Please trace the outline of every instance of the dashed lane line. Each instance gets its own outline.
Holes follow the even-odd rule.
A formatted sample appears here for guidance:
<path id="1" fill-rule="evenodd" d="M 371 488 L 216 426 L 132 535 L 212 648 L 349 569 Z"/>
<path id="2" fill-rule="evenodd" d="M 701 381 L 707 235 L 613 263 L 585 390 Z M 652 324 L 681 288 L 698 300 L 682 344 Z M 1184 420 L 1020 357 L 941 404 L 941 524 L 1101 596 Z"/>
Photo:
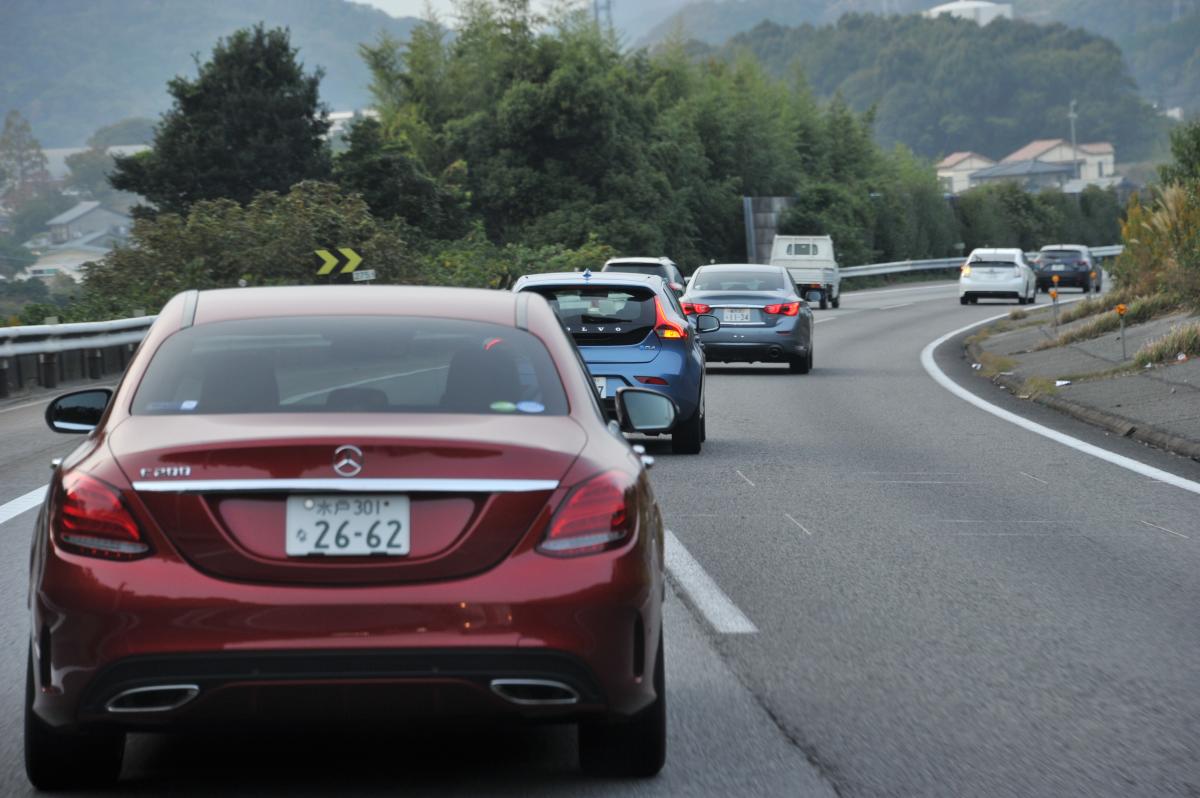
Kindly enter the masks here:
<path id="1" fill-rule="evenodd" d="M 27 493 L 0 506 L 0 525 L 40 505 L 48 487 L 44 485 Z"/>
<path id="2" fill-rule="evenodd" d="M 927 373 L 941 386 L 956 396 L 997 417 L 1080 452 L 1141 475 L 1185 490 L 1200 495 L 1200 482 L 1196 482 L 1086 442 L 1050 428 L 992 404 L 959 385 L 946 375 L 935 362 L 934 353 L 938 347 L 950 339 L 982 325 L 1009 316 L 1005 313 L 985 318 L 947 333 L 928 344 L 920 353 L 920 362 Z"/>
<path id="3" fill-rule="evenodd" d="M 810 536 L 813 534 L 796 519 L 788 513 L 784 513 L 784 516 L 792 523 L 807 535 Z"/>
<path id="4" fill-rule="evenodd" d="M 1140 520 L 1140 523 L 1153 528 L 1163 531 L 1181 538 L 1190 540 L 1189 536 L 1158 525 L 1144 520 Z"/>
<path id="5" fill-rule="evenodd" d="M 721 589 L 672 532 L 668 529 L 665 533 L 665 555 L 667 572 L 692 605 L 719 634 L 757 634 L 758 629 Z"/>
<path id="6" fill-rule="evenodd" d="M 745 474 L 738 469 L 735 469 L 735 473 L 751 487 L 756 487 L 755 483 L 748 478 Z"/>

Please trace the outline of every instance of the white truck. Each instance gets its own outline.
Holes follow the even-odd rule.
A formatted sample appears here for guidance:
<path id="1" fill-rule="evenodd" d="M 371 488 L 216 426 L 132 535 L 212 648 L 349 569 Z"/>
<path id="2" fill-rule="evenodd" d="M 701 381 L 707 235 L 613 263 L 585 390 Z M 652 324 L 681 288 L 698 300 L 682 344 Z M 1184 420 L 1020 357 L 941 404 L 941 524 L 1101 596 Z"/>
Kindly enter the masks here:
<path id="1" fill-rule="evenodd" d="M 828 236 L 811 236 L 777 235 L 774 239 L 769 264 L 786 268 L 796 286 L 798 295 L 807 298 L 814 293 L 819 293 L 819 308 L 826 309 L 831 305 L 835 308 L 840 307 L 840 272 L 835 257 L 832 239 Z"/>

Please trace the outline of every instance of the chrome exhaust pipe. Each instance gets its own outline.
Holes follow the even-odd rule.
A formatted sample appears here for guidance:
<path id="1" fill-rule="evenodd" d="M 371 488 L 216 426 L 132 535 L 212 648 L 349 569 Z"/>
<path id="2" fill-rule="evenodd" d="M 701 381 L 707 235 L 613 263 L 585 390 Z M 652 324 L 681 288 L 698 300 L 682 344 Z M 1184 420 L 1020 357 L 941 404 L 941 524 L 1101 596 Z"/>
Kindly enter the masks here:
<path id="1" fill-rule="evenodd" d="M 489 685 L 493 693 L 511 703 L 523 706 L 560 706 L 576 704 L 580 698 L 578 692 L 567 684 L 555 680 L 505 678 L 492 680 Z"/>
<path id="2" fill-rule="evenodd" d="M 130 713 L 155 713 L 175 711 L 198 696 L 200 689 L 196 684 L 177 684 L 175 685 L 159 685 L 127 689 L 110 698 L 105 705 L 106 712 L 117 714 Z"/>

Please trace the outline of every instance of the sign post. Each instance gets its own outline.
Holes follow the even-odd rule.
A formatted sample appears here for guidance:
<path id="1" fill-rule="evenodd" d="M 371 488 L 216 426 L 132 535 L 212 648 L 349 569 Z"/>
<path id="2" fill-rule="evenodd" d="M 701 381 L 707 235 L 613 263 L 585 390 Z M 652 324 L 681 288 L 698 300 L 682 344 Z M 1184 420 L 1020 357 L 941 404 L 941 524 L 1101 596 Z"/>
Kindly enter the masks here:
<path id="1" fill-rule="evenodd" d="M 318 249 L 314 253 L 322 263 L 316 272 L 317 276 L 329 276 L 332 282 L 336 281 L 338 275 L 352 275 L 351 279 L 355 282 L 369 281 L 375 279 L 375 271 L 371 270 L 356 271 L 362 260 L 362 256 L 354 250 L 348 247 L 341 247 L 334 249 Z M 361 277 L 364 273 L 371 276 Z"/>
<path id="2" fill-rule="evenodd" d="M 1120 321 L 1120 335 L 1122 346 L 1122 361 L 1128 360 L 1127 351 L 1127 347 L 1125 337 L 1125 328 L 1124 317 L 1127 311 L 1126 304 L 1118 304 L 1115 309 Z"/>
<path id="3" fill-rule="evenodd" d="M 1058 293 L 1056 288 L 1051 288 L 1049 292 L 1051 298 L 1054 317 L 1055 334 L 1057 335 L 1059 326 L 1058 305 L 1057 301 L 1058 297 Z M 1057 276 L 1055 280 L 1057 283 Z"/>

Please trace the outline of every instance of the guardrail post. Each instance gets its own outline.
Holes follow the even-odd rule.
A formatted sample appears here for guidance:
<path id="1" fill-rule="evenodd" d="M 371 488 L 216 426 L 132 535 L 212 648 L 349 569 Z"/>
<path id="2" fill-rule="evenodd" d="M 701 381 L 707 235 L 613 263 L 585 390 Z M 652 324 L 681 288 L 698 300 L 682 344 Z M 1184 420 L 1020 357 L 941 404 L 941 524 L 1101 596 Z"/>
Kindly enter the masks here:
<path id="1" fill-rule="evenodd" d="M 100 349 L 93 349 L 87 351 L 87 374 L 90 379 L 101 379 L 103 372 L 103 351 Z"/>
<path id="2" fill-rule="evenodd" d="M 58 387 L 57 353 L 52 352 L 39 354 L 38 359 L 39 367 L 38 382 L 42 387 L 51 388 Z"/>
<path id="3" fill-rule="evenodd" d="M 9 362 L 6 357 L 0 360 L 0 399 L 7 398 L 10 394 L 8 381 L 9 375 Z"/>

